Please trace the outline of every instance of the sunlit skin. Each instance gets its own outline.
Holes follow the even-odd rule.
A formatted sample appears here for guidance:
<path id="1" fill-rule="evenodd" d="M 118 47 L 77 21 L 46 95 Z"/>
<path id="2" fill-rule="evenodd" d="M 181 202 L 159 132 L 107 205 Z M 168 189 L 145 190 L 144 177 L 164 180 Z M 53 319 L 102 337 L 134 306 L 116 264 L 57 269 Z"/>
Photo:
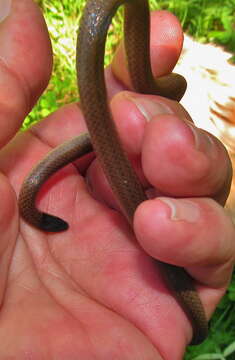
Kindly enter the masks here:
<path id="1" fill-rule="evenodd" d="M 23 180 L 34 164 L 52 148 L 69 138 L 86 130 L 85 123 L 77 104 L 66 105 L 24 134 L 16 134 L 22 122 L 45 88 L 50 77 L 52 65 L 52 54 L 47 30 L 40 11 L 31 0 L 13 0 L 11 14 L 0 26 L 1 127 L 0 132 L 0 195 L 1 199 L 0 288 L 1 309 L 0 322 L 0 359 L 93 360 L 181 360 L 192 335 L 191 325 L 181 308 L 167 288 L 158 269 L 149 256 L 185 267 L 195 279 L 198 291 L 209 319 L 228 285 L 234 262 L 234 227 L 222 207 L 210 198 L 215 198 L 222 204 L 228 194 L 231 168 L 227 153 L 219 141 L 193 126 L 189 115 L 175 102 L 155 96 L 145 96 L 131 93 L 122 48 L 118 50 L 112 65 L 106 72 L 113 114 L 123 142 L 149 194 L 158 194 L 161 198 L 148 200 L 138 207 L 134 220 L 134 234 L 119 211 L 94 155 L 68 166 L 53 177 L 43 188 L 37 203 L 40 208 L 63 218 L 69 222 L 70 228 L 67 232 L 49 235 L 35 229 L 19 219 L 16 196 Z M 152 15 L 152 38 L 151 49 L 153 70 L 157 76 L 171 71 L 180 53 L 183 39 L 181 28 L 176 18 L 167 12 L 157 12 Z M 171 215 L 172 206 L 176 206 L 178 210 Z M 170 202 L 166 195 L 176 199 Z"/>

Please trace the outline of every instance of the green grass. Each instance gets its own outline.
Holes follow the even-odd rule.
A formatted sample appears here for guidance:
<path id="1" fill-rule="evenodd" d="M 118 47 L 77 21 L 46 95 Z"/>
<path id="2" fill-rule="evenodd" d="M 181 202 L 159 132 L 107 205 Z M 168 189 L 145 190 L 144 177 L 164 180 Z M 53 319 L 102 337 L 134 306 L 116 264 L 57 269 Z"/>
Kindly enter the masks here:
<path id="1" fill-rule="evenodd" d="M 75 66 L 75 49 L 78 23 L 85 0 L 38 0 L 39 5 L 42 7 L 50 33 L 53 45 L 54 59 L 54 66 L 52 78 L 47 89 L 33 110 L 26 119 L 23 126 L 24 129 L 30 125 L 54 111 L 61 106 L 78 100 Z M 235 51 L 235 0 L 174 0 L 170 1 L 162 0 L 151 0 L 151 9 L 167 9 L 178 16 L 185 31 L 199 40 L 203 42 L 213 41 L 225 46 L 228 50 Z M 235 360 L 235 277 L 234 275 L 231 285 L 222 301 L 218 307 L 210 323 L 211 327 L 209 338 L 201 345 L 196 347 L 189 347 L 185 356 L 185 360 L 208 360 L 212 359 Z M 122 12 L 119 11 L 110 30 L 106 50 L 106 63 L 109 62 L 117 44 L 121 37 L 122 29 Z"/>

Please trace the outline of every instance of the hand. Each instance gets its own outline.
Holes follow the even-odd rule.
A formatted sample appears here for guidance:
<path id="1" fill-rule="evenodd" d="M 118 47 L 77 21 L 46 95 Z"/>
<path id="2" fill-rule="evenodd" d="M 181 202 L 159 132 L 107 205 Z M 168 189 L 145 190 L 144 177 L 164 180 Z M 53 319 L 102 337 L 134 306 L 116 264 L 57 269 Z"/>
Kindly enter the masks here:
<path id="1" fill-rule="evenodd" d="M 162 279 L 159 271 L 153 264 L 149 254 L 157 259 L 185 267 L 198 282 L 197 288 L 209 318 L 228 285 L 234 261 L 234 227 L 221 206 L 209 197 L 215 198 L 223 205 L 228 193 L 231 174 L 231 167 L 226 151 L 218 140 L 193 126 L 188 114 L 177 103 L 155 96 L 146 96 L 119 90 L 128 90 L 128 79 L 124 66 L 122 50 L 117 54 L 112 66 L 107 71 L 110 95 L 115 95 L 111 104 L 115 120 L 124 144 L 149 194 L 159 194 L 160 198 L 148 200 L 137 209 L 134 224 L 135 237 L 122 215 L 106 205 L 117 206 L 96 160 L 91 156 L 65 168 L 48 181 L 42 189 L 38 203 L 40 208 L 63 218 L 69 222 L 70 230 L 59 234 L 47 234 L 34 229 L 19 218 L 16 198 L 23 180 L 30 170 L 50 149 L 86 129 L 81 112 L 75 104 L 65 106 L 26 132 L 15 135 L 22 121 L 46 86 L 51 73 L 52 55 L 46 26 L 35 4 L 30 0 L 13 0 L 11 14 L 0 26 L 1 47 L 0 70 L 2 82 L 0 98 L 1 108 L 0 154 L 1 238 L 0 254 L 1 266 L 0 284 L 1 314 L 0 340 L 2 345 L 0 351 L 1 359 L 101 359 L 152 359 L 177 360 L 182 358 L 186 344 L 190 342 L 192 332 L 190 323 Z M 171 71 L 180 53 L 182 41 L 181 27 L 173 15 L 165 12 L 153 13 L 152 61 L 157 76 Z"/>

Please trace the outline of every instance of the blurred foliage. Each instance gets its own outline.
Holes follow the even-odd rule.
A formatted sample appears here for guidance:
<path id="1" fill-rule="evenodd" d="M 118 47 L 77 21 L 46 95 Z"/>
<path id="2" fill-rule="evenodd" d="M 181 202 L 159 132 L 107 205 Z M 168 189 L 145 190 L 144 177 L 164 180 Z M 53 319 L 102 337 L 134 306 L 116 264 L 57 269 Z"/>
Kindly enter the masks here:
<path id="1" fill-rule="evenodd" d="M 64 104 L 76 101 L 78 97 L 76 82 L 75 58 L 77 30 L 79 21 L 85 2 L 84 0 L 36 0 L 43 12 L 47 23 L 53 45 L 54 61 L 54 65 L 52 77 L 47 89 L 25 121 L 23 127 L 24 129 L 41 118 L 56 110 L 59 107 Z M 185 31 L 199 40 L 203 42 L 213 41 L 221 44 L 227 47 L 230 51 L 235 51 L 235 0 L 150 0 L 150 5 L 152 10 L 161 9 L 166 9 L 172 12 L 178 16 Z M 106 45 L 106 54 L 105 59 L 106 65 L 110 60 L 112 55 L 122 35 L 122 8 L 115 17 L 109 31 L 108 39 Z"/>
<path id="2" fill-rule="evenodd" d="M 202 41 L 214 41 L 227 46 L 227 50 L 235 51 L 235 0 L 173 0 L 165 1 L 167 0 L 158 1 L 152 0 L 152 6 L 155 7 L 158 3 L 158 8 L 164 8 L 176 14 L 180 20 L 183 28 L 187 33 L 192 35 L 193 37 Z"/>
<path id="3" fill-rule="evenodd" d="M 202 344 L 198 346 L 194 347 L 189 347 L 185 356 L 185 360 L 210 360 L 214 359 L 227 360 L 235 360 L 235 273 L 234 275 L 231 284 L 225 295 L 220 303 L 217 308 L 210 322 L 210 334 L 208 339 Z"/>

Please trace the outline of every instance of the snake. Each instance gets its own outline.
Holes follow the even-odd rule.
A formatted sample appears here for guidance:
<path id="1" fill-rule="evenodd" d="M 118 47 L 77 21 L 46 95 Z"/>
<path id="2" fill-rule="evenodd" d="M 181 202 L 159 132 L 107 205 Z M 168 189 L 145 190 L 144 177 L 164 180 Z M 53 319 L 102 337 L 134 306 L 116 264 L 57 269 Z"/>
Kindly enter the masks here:
<path id="1" fill-rule="evenodd" d="M 173 73 L 155 79 L 151 69 L 150 56 L 150 10 L 148 0 L 87 0 L 80 22 L 77 41 L 76 62 L 76 67 L 81 106 L 89 133 L 84 133 L 73 138 L 55 148 L 33 168 L 22 184 L 18 201 L 20 214 L 26 222 L 43 231 L 50 232 L 56 232 L 68 230 L 68 223 L 56 216 L 39 211 L 35 204 L 37 195 L 43 183 L 54 173 L 69 163 L 93 151 L 97 157 L 123 213 L 131 226 L 133 222 L 133 217 L 138 205 L 147 199 L 144 189 L 133 168 L 123 147 L 114 123 L 109 105 L 104 75 L 104 64 L 105 46 L 108 29 L 113 17 L 120 6 L 124 4 L 124 40 L 127 64 L 133 90 L 140 93 L 158 95 L 177 101 L 181 99 L 186 89 L 187 82 L 181 75 Z M 191 345 L 199 344 L 208 336 L 208 324 L 203 306 L 195 286 L 193 278 L 182 268 L 174 265 L 161 262 L 153 259 L 161 268 L 163 277 L 191 323 L 193 331 Z"/>

